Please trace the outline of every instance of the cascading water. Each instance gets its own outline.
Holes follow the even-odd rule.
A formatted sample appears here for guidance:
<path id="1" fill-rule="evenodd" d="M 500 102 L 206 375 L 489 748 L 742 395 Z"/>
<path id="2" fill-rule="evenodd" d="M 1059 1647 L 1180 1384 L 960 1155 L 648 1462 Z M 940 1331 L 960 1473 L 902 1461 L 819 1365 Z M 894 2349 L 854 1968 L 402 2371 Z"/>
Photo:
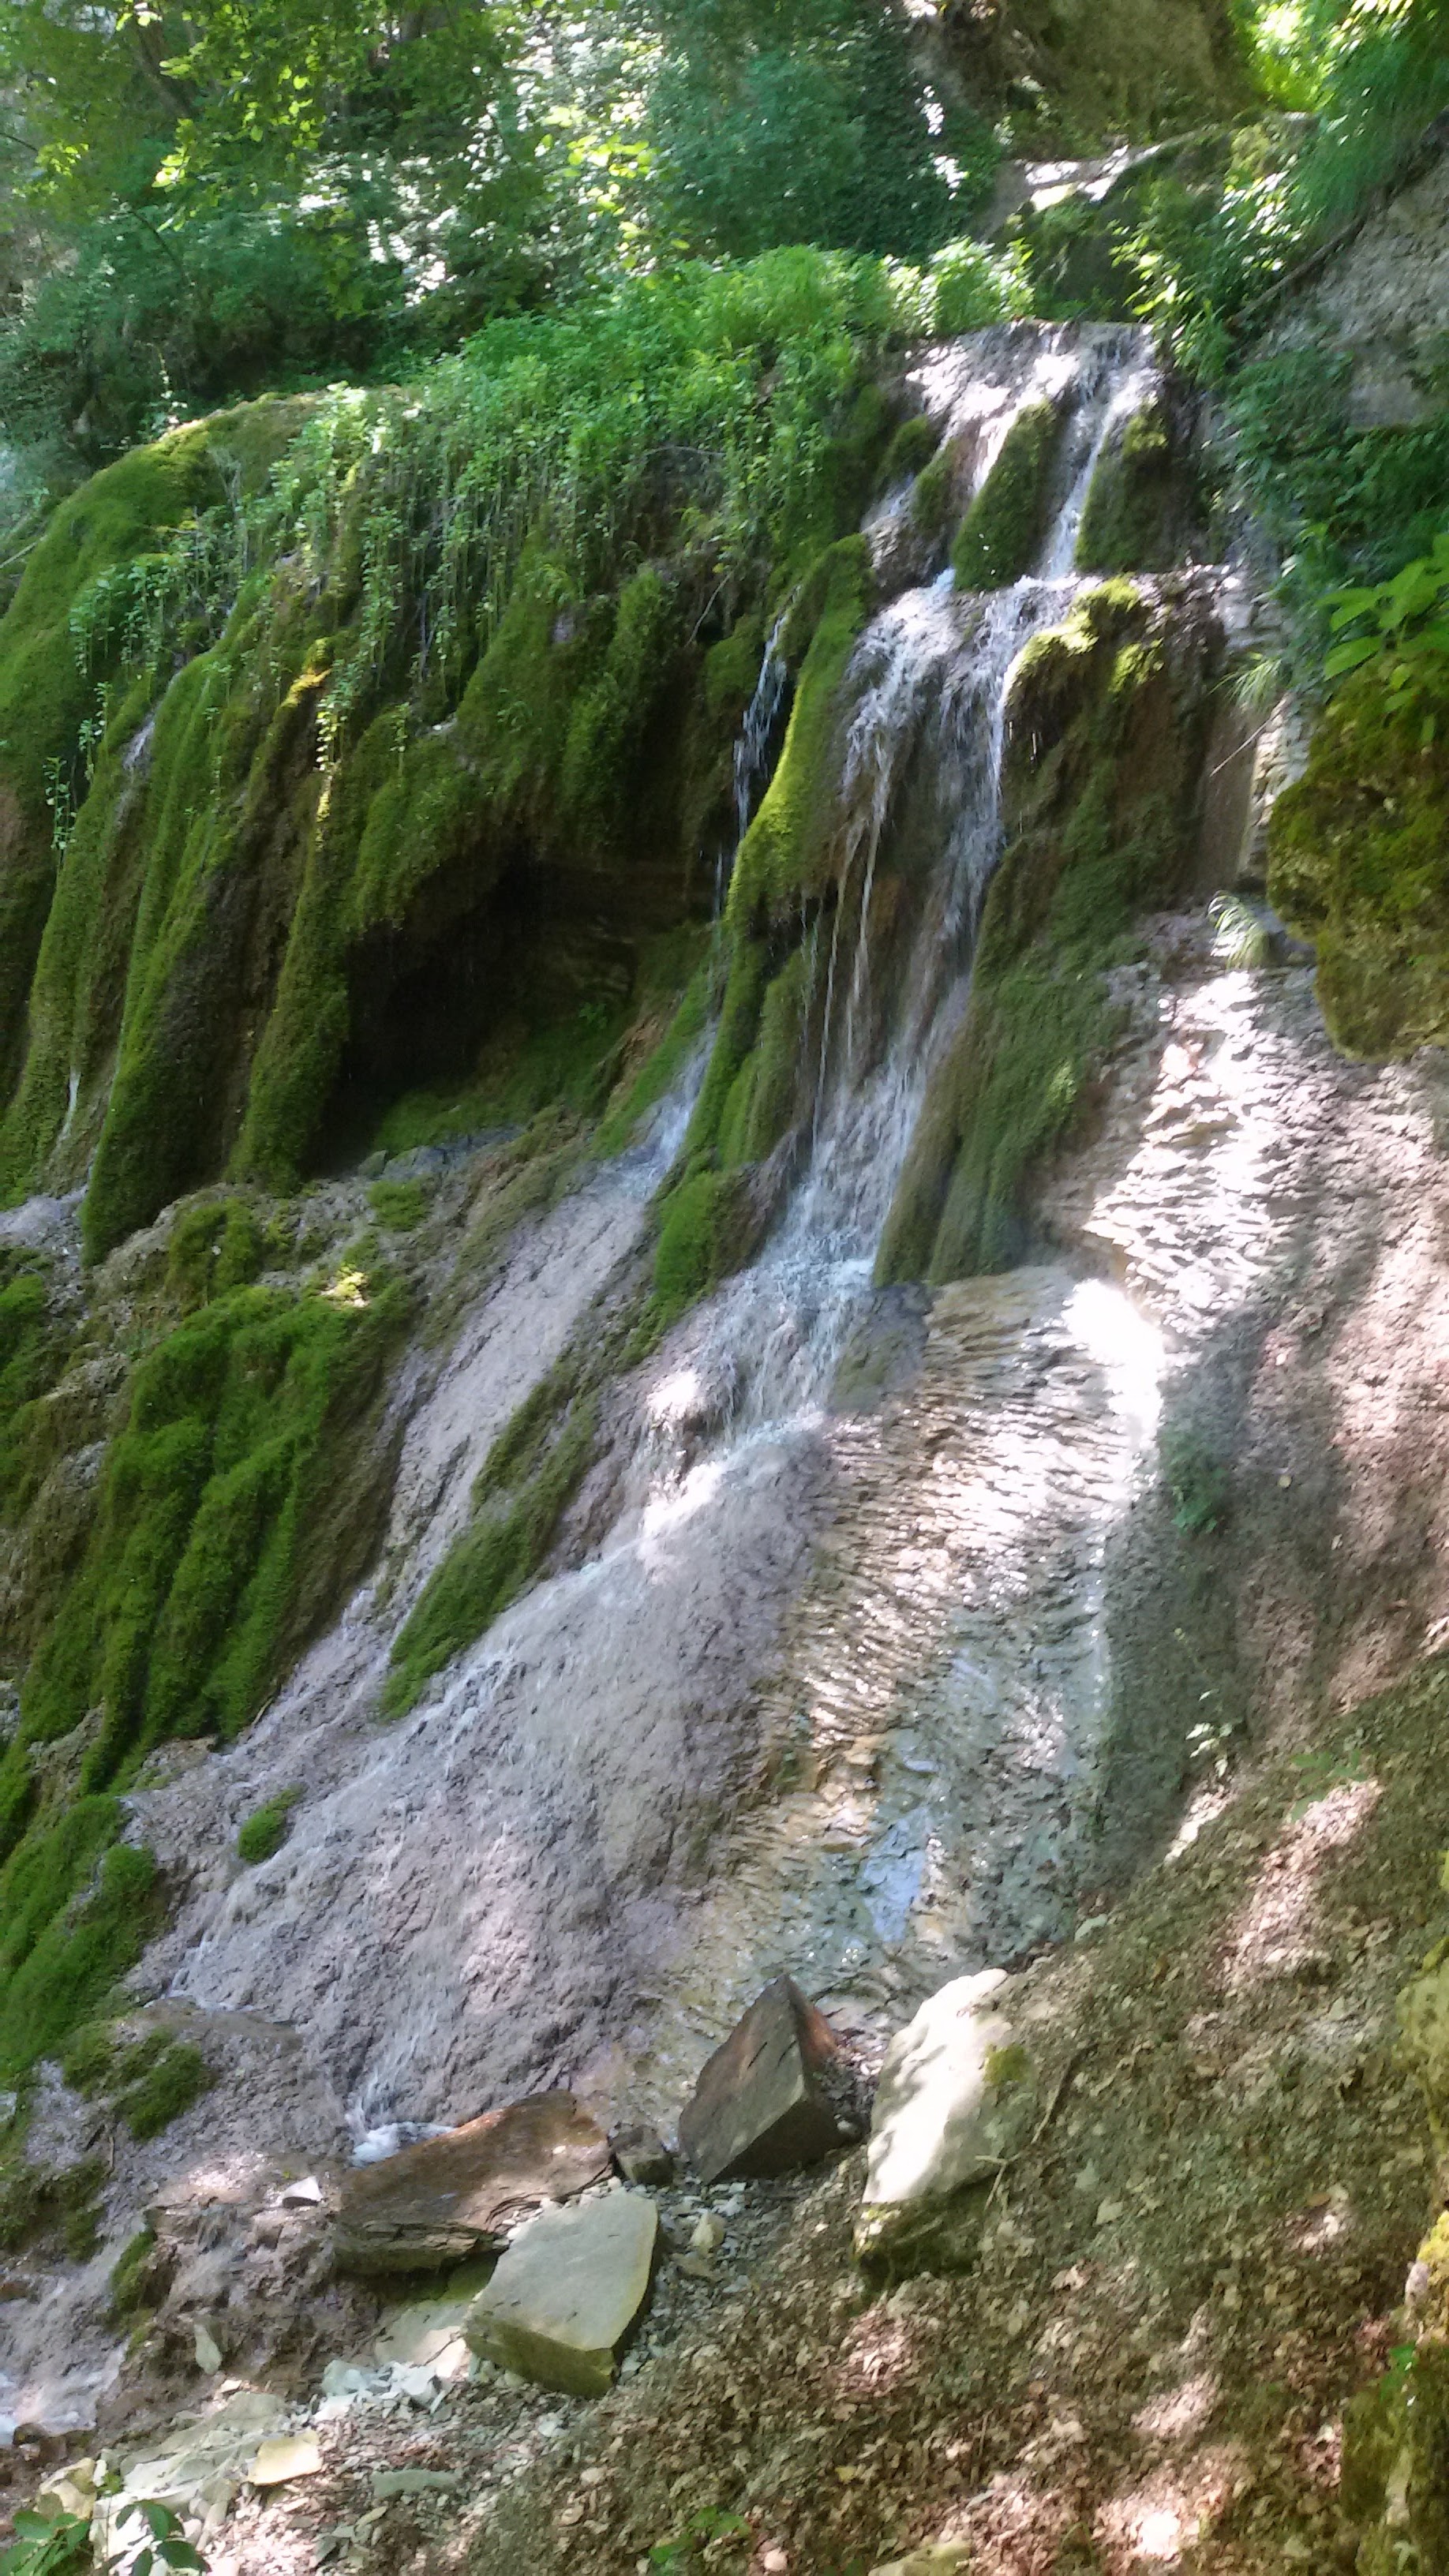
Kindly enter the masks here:
<path id="1" fill-rule="evenodd" d="M 1140 380 L 1143 344 L 1133 332 L 1019 326 L 937 353 L 920 372 L 921 396 L 982 477 L 1019 407 L 1046 391 L 1073 405 L 1051 530 L 1037 571 L 990 598 L 917 583 L 880 610 L 855 652 L 835 809 L 836 901 L 807 924 L 818 999 L 804 1038 L 813 1105 L 779 1221 L 755 1263 L 679 1324 L 613 1413 L 608 1528 L 576 1570 L 544 1581 L 503 1615 L 409 1718 L 380 1734 L 371 1715 L 397 1621 L 459 1528 L 489 1440 L 643 1243 L 649 1190 L 681 1137 L 695 1067 L 634 1156 L 600 1171 L 517 1237 L 495 1284 L 407 1424 L 385 1562 L 396 1588 L 367 1587 L 242 1743 L 139 1804 L 148 1841 L 193 1874 L 157 1965 L 194 2007 L 259 2010 L 292 2024 L 362 2124 L 455 2117 L 561 2078 L 665 2117 L 752 1982 L 785 1966 L 859 2010 L 1057 1929 L 1072 1903 L 1073 1775 L 1087 1781 L 1101 1700 L 1100 1587 L 1103 1550 L 1145 1433 L 1144 1359 L 1112 1297 L 1054 1274 L 945 1293 L 872 1292 L 870 1267 L 934 1054 L 960 1018 L 980 904 L 999 853 L 1003 709 L 1015 656 L 1068 607 L 1085 466 Z M 741 822 L 755 810 L 786 687 L 773 638 L 735 766 Z M 281 1853 L 238 1878 L 225 1861 L 239 1818 L 298 1777 L 310 1785 Z M 901 1352 L 903 1394 L 857 1414 L 830 1402 L 844 1350 Z M 793 1789 L 741 1806 L 763 1763 Z M 1006 1892 L 993 1910 L 980 1891 L 985 1854 Z M 1038 1610 L 1060 1644 L 1027 1650 Z"/>

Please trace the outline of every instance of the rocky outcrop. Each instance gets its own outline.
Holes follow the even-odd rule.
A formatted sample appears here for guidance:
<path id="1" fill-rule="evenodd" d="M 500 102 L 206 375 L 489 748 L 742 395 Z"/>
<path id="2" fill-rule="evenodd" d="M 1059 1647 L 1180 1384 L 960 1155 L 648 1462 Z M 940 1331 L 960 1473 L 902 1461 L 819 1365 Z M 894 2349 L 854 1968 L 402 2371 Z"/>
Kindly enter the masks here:
<path id="1" fill-rule="evenodd" d="M 554 2389 L 583 2396 L 602 2395 L 613 2381 L 617 2352 L 647 2297 L 658 2237 L 658 2218 L 652 2202 L 642 2193 L 617 2189 L 569 2209 L 545 2212 L 518 2233 L 468 2314 L 464 2330 L 472 2349 L 488 2359 Z"/>
<path id="2" fill-rule="evenodd" d="M 354 2173 L 344 2189 L 334 2231 L 334 2252 L 339 2269 L 364 2274 L 390 2274 L 442 2267 L 503 2244 L 509 2220 L 544 2201 L 564 2199 L 598 2180 L 607 2171 L 611 2154 L 606 2136 L 566 2091 L 531 2096 Z"/>
<path id="3" fill-rule="evenodd" d="M 825 2078 L 841 2072 L 839 2045 L 829 2025 L 788 1976 L 768 1985 L 705 2066 L 680 2122 L 680 2142 L 686 2157 L 704 2181 L 776 2175 L 820 2160 L 854 2134 Z"/>

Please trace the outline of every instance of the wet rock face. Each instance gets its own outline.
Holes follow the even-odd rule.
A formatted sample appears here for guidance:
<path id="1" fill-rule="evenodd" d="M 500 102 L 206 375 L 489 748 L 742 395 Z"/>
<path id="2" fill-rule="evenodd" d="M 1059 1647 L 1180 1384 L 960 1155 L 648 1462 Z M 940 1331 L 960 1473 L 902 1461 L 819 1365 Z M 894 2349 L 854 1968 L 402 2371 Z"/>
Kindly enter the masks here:
<path id="1" fill-rule="evenodd" d="M 822 2159 L 853 2133 L 837 2108 L 845 2072 L 838 2044 L 829 2025 L 787 1975 L 768 1985 L 705 2066 L 680 2122 L 680 2143 L 685 2156 L 703 2180 L 775 2176 Z"/>
<path id="2" fill-rule="evenodd" d="M 545 2212 L 519 2232 L 469 2313 L 464 2328 L 468 2342 L 480 2355 L 549 2387 L 581 2396 L 602 2395 L 613 2381 L 617 2351 L 647 2296 L 659 2234 L 655 2205 L 639 2192 L 616 2190 L 572 2208 Z"/>
<path id="3" fill-rule="evenodd" d="M 513 2104 L 353 2173 L 344 2188 L 334 2231 L 334 2255 L 340 2270 L 376 2276 L 441 2267 L 498 2246 L 505 2239 L 508 2220 L 543 2201 L 564 2199 L 597 2180 L 609 2169 L 611 2148 L 605 2135 L 567 2092 L 554 2091 Z"/>

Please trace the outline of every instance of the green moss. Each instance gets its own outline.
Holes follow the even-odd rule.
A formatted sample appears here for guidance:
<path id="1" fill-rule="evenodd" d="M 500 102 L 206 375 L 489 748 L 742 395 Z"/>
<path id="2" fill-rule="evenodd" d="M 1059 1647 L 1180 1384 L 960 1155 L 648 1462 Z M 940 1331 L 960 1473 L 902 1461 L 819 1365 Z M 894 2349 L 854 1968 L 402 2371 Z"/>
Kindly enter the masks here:
<path id="1" fill-rule="evenodd" d="M 290 1832 L 292 1812 L 303 1793 L 300 1787 L 290 1787 L 257 1809 L 242 1824 L 237 1837 L 237 1856 L 248 1865 L 257 1865 L 273 1857 L 285 1842 Z"/>
<path id="2" fill-rule="evenodd" d="M 715 1146 L 734 1083 L 755 1044 L 768 977 L 769 953 L 765 940 L 736 935 L 709 1063 L 692 1113 L 686 1140 L 686 1151 L 692 1154 Z"/>
<path id="3" fill-rule="evenodd" d="M 67 2084 L 88 2097 L 96 2095 L 107 2088 L 114 2074 L 117 2056 L 117 2042 L 114 2024 L 106 2020 L 84 2023 L 70 2035 L 61 2058 L 62 2073 Z"/>
<path id="4" fill-rule="evenodd" d="M 321 787 L 308 740 L 326 667 L 311 665 L 280 689 L 265 661 L 252 668 L 245 625 L 184 669 L 170 687 L 157 719 L 147 817 L 148 861 L 130 949 L 118 1058 L 84 1208 L 83 1235 L 87 1256 L 95 1261 L 173 1198 L 211 1176 L 221 1158 L 218 1110 L 235 1045 L 257 875 L 276 836 L 278 812 L 296 817 L 314 808 Z"/>
<path id="5" fill-rule="evenodd" d="M 828 872 L 831 808 L 827 788 L 841 714 L 841 688 L 850 659 L 873 605 L 873 578 L 865 540 L 856 536 L 833 545 L 815 567 L 792 617 L 784 652 L 793 668 L 797 658 L 796 635 L 809 632 L 779 763 L 738 853 L 727 906 L 727 923 L 735 935 L 746 935 L 767 918 L 796 916 L 802 898 L 821 892 Z"/>
<path id="6" fill-rule="evenodd" d="M 654 1286 L 659 1316 L 667 1322 L 740 1265 L 749 1245 L 748 1208 L 740 1178 L 732 1174 L 703 1169 L 684 1180 L 664 1203 L 654 1269 Z"/>
<path id="7" fill-rule="evenodd" d="M 134 757 L 138 731 L 153 692 L 148 678 L 124 694 L 106 729 L 89 788 L 60 860 L 30 991 L 24 1060 L 19 1085 L 0 1123 L 0 1195 L 12 1199 L 21 1195 L 52 1158 L 60 1179 L 81 1178 L 92 1147 L 120 1023 L 129 946 L 143 877 L 147 797 L 145 764 Z"/>
<path id="8" fill-rule="evenodd" d="M 525 1588 L 541 1565 L 565 1508 L 585 1472 L 592 1451 L 596 1415 L 587 1398 L 566 1406 L 561 1421 L 553 1421 L 557 1381 L 530 1397 L 496 1443 L 476 1488 L 477 1517 L 433 1574 L 394 1643 L 382 1705 L 386 1716 L 402 1715 L 416 1703 L 428 1681 L 477 1638 Z"/>
<path id="9" fill-rule="evenodd" d="M 1177 479 L 1170 428 L 1161 406 L 1153 403 L 1134 412 L 1102 451 L 1088 489 L 1078 533 L 1075 558 L 1078 571 L 1109 574 L 1165 571 L 1173 561 Z"/>
<path id="10" fill-rule="evenodd" d="M 192 427 L 135 452 L 100 473 L 57 509 L 28 563 L 0 629 L 0 1097 L 8 1091 L 19 1057 L 29 984 L 51 897 L 54 869 L 49 801 L 60 774 L 70 786 L 79 726 L 91 713 L 106 663 L 78 651 L 71 618 L 82 597 L 102 576 L 152 549 L 159 534 L 221 495 L 204 428 Z"/>
<path id="11" fill-rule="evenodd" d="M 719 1152 L 725 1168 L 765 1160 L 788 1132 L 800 1106 L 808 1078 L 804 1055 L 811 982 L 807 951 L 798 947 L 765 988 L 759 1010 L 757 1035 L 729 1089 L 720 1121 Z"/>
<path id="12" fill-rule="evenodd" d="M 121 1826 L 118 1801 L 83 1797 L 57 1824 L 26 1837 L 0 1874 L 0 1917 L 6 1928 L 0 1943 L 0 2071 L 13 2078 L 45 2056 L 58 2055 L 71 2031 L 97 2013 L 160 1926 L 159 1887 L 152 1855 L 112 1840 L 94 1868 L 96 1833 L 112 1838 Z"/>
<path id="13" fill-rule="evenodd" d="M 145 2226 L 129 2240 L 108 2276 L 110 2313 L 117 2318 L 131 2316 L 148 2305 L 153 2285 L 151 2277 L 151 2260 L 157 2241 L 153 2229 Z"/>
<path id="14" fill-rule="evenodd" d="M 708 1025 L 712 978 L 708 960 L 696 968 L 659 1042 L 651 1049 L 604 1120 L 594 1140 L 594 1152 L 604 1158 L 626 1147 L 643 1117 L 670 1091 L 704 1036 Z"/>
<path id="15" fill-rule="evenodd" d="M 369 1206 L 381 1225 L 392 1231 L 411 1231 L 423 1222 L 430 1204 L 430 1193 L 425 1183 L 419 1179 L 385 1180 L 373 1184 L 368 1193 Z"/>
<path id="16" fill-rule="evenodd" d="M 1304 776 L 1277 799 L 1269 823 L 1269 896 L 1291 929 L 1316 945 L 1318 959 L 1317 992 L 1334 1041 L 1352 1055 L 1383 1058 L 1449 1042 L 1449 890 L 1443 858 L 1449 843 L 1449 700 L 1425 687 L 1392 702 L 1377 677 L 1367 672 L 1345 682 L 1318 723 Z"/>
<path id="17" fill-rule="evenodd" d="M 598 677 L 577 695 L 570 710 L 559 779 L 559 803 L 564 818 L 596 852 L 609 849 L 627 823 L 631 788 L 652 710 L 661 691 L 679 635 L 679 605 L 676 591 L 654 564 L 646 564 L 625 583 L 619 595 L 611 636 Z"/>
<path id="18" fill-rule="evenodd" d="M 911 518 L 917 531 L 934 544 L 946 536 L 954 516 L 957 461 L 954 449 L 949 445 L 942 448 L 918 475 L 911 497 Z"/>
<path id="19" fill-rule="evenodd" d="M 918 414 L 901 422 L 891 439 L 882 463 L 881 482 L 888 490 L 909 479 L 919 479 L 930 465 L 940 443 L 941 426 L 924 414 Z"/>
<path id="20" fill-rule="evenodd" d="M 1045 537 L 1051 471 L 1060 439 L 1061 416 L 1052 402 L 1043 399 L 1026 405 L 1015 417 L 992 466 L 965 517 L 951 555 L 957 586 L 968 591 L 1006 587 L 1030 570 Z"/>
<path id="21" fill-rule="evenodd" d="M 488 867 L 484 844 L 490 811 L 486 787 L 452 733 L 440 730 L 408 742 L 371 799 L 361 831 L 347 903 L 347 931 L 352 938 L 403 922 L 425 880 L 469 861 L 480 892 L 487 887 Z"/>
<path id="22" fill-rule="evenodd" d="M 8 1278 L 0 1255 L 0 1390 L 0 1519 L 14 1519 L 32 1497 L 38 1478 L 33 1432 L 37 1401 L 60 1373 L 67 1335 L 53 1312 L 48 1279 L 40 1269 L 16 1265 Z"/>
<path id="23" fill-rule="evenodd" d="M 167 1289 L 185 1313 L 254 1281 L 265 1264 L 267 1246 L 261 1222 L 243 1200 L 231 1198 L 184 1210 L 173 1223 L 167 1250 Z"/>
<path id="24" fill-rule="evenodd" d="M 882 1240 L 876 1273 L 881 1282 L 922 1277 L 935 1282 L 1016 1265 L 1029 1250 L 1028 1198 L 1033 1174 L 1077 1124 L 1120 1021 L 1103 970 L 1129 949 L 1138 911 L 1171 900 L 1191 860 L 1194 792 L 1205 711 L 1199 650 L 1189 637 L 1168 651 L 1169 611 L 1160 619 L 1129 583 L 1116 582 L 1084 595 L 1062 627 L 1037 638 L 1017 665 L 1010 704 L 1003 790 L 1009 842 L 984 906 L 967 1017 L 932 1080 Z"/>
<path id="25" fill-rule="evenodd" d="M 727 636 L 709 650 L 704 663 L 703 694 L 706 712 L 713 723 L 731 736 L 736 732 L 753 695 L 763 658 L 765 635 L 760 619 L 752 610 L 740 615 Z"/>
<path id="26" fill-rule="evenodd" d="M 65 1734 L 92 1708 L 101 1710 L 100 1730 L 85 1760 L 84 1783 L 94 1789 L 169 1733 L 236 1732 L 255 1713 L 297 1637 L 295 1618 L 322 1545 L 337 1538 L 330 1507 L 340 1447 L 372 1399 L 402 1311 L 399 1294 L 388 1289 L 355 1305 L 345 1294 L 306 1294 L 252 1287 L 218 1298 L 166 1337 L 136 1368 L 127 1425 L 108 1453 L 99 1519 L 84 1568 L 32 1668 L 22 1698 L 22 1735 L 29 1740 Z"/>
<path id="27" fill-rule="evenodd" d="M 145 2047 L 144 2060 L 136 2052 L 123 2053 L 117 2070 L 123 2081 L 115 2106 L 135 2139 L 143 2141 L 161 2134 L 173 2121 L 193 2106 L 217 2079 L 200 2048 L 189 2042 L 171 2040 L 162 2032 Z"/>

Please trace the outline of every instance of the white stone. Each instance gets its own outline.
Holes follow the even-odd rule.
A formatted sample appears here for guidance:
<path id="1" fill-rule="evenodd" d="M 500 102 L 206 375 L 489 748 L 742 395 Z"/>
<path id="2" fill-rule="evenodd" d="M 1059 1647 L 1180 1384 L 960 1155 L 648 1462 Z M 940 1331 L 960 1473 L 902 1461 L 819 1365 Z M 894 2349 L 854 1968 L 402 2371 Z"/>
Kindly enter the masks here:
<path id="1" fill-rule="evenodd" d="M 472 2349 L 544 2386 L 579 2395 L 601 2395 L 613 2381 L 617 2349 L 644 2303 L 653 2269 L 658 2228 L 655 2205 L 641 2193 L 620 2189 L 595 2200 L 547 2211 L 520 2230 L 470 2311 L 465 2334 Z"/>
<path id="2" fill-rule="evenodd" d="M 1020 2143 L 1033 2098 L 1029 2083 L 993 2081 L 994 2064 L 1014 2043 L 1011 2023 L 993 2004 L 1006 1978 L 999 1970 L 954 1980 L 929 1998 L 889 2046 L 877 2090 L 856 2248 L 862 2253 L 881 2252 L 903 2227 L 908 2230 L 924 2205 L 943 2201 L 968 2186 L 992 2181 Z"/>

